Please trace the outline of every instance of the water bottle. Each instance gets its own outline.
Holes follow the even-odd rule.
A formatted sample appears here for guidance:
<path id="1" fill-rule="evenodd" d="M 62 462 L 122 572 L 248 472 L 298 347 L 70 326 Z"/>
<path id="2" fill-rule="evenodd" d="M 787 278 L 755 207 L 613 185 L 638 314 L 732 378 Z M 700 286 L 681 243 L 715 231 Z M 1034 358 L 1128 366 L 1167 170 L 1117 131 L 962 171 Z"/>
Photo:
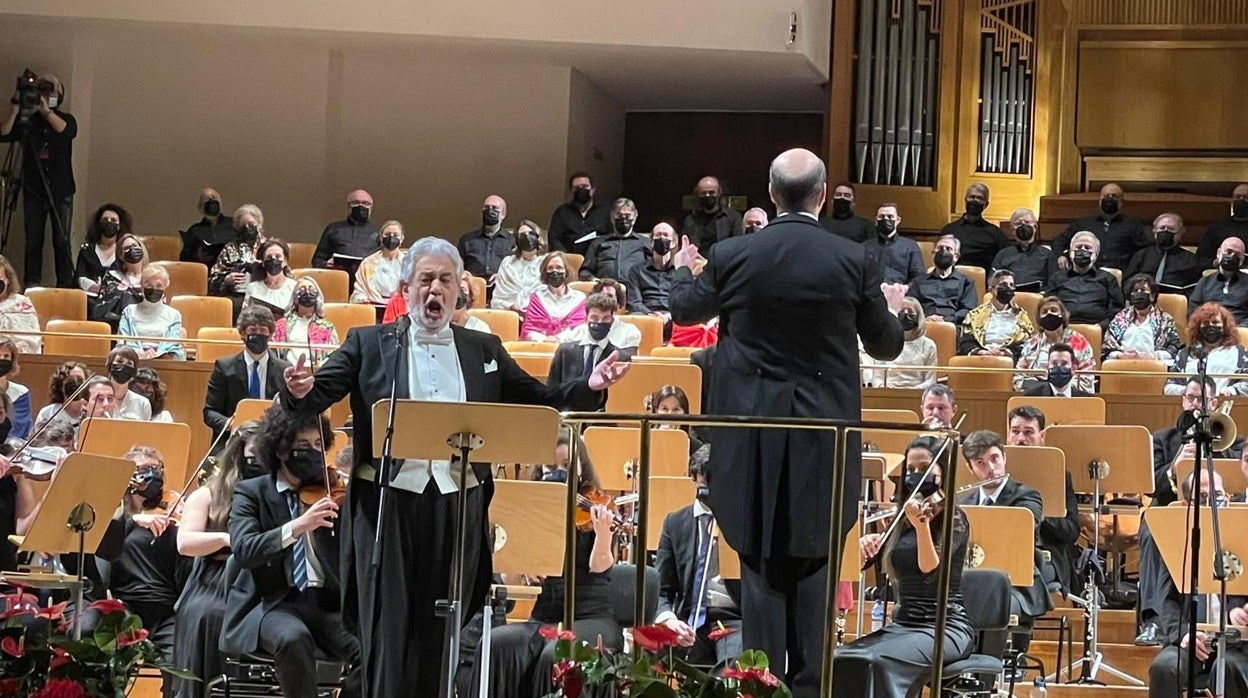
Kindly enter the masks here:
<path id="1" fill-rule="evenodd" d="M 879 630 L 883 627 L 884 619 L 884 602 L 880 599 L 873 602 L 871 613 L 871 632 Z"/>
<path id="2" fill-rule="evenodd" d="M 1029 692 L 1029 698 L 1047 698 L 1047 682 L 1043 676 L 1039 676 L 1033 681 L 1033 685 Z"/>

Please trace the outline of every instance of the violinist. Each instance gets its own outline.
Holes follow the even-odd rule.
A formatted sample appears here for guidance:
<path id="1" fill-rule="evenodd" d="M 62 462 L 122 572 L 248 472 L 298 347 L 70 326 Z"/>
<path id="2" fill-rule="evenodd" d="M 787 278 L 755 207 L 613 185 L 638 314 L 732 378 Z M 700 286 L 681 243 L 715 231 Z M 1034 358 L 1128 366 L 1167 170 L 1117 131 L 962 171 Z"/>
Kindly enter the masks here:
<path id="1" fill-rule="evenodd" d="M 935 634 L 938 591 L 936 582 L 940 564 L 951 564 L 951 580 L 944 649 L 945 662 L 951 662 L 966 658 L 975 648 L 975 635 L 962 604 L 961 581 L 969 538 L 969 521 L 959 508 L 907 501 L 921 473 L 907 473 L 900 482 L 897 497 L 898 502 L 905 502 L 903 522 L 895 535 L 883 545 L 882 560 L 898 601 L 892 624 L 836 649 L 834 656 L 836 678 L 832 696 L 876 698 L 903 698 L 928 671 Z M 934 539 L 948 514 L 954 516 L 952 554 L 940 550 Z M 931 486 L 925 482 L 919 492 L 926 492 Z M 864 544 L 864 559 L 868 549 Z"/>
<path id="2" fill-rule="evenodd" d="M 76 426 L 82 416 L 85 403 L 85 395 L 79 395 L 76 399 L 70 400 L 86 380 L 88 374 L 86 366 L 80 362 L 72 361 L 64 363 L 57 367 L 49 379 L 48 393 L 49 403 L 38 412 L 35 418 L 35 430 L 44 423 L 53 419 Z"/>
<path id="3" fill-rule="evenodd" d="M 178 553 L 193 559 L 192 569 L 176 608 L 175 649 L 174 664 L 193 672 L 201 681 L 175 680 L 175 695 L 179 698 L 196 698 L 202 694 L 204 682 L 224 672 L 224 659 L 218 649 L 226 603 L 226 588 L 224 582 L 225 563 L 230 551 L 229 518 L 236 482 L 266 474 L 254 450 L 254 438 L 260 427 L 259 422 L 249 421 L 239 426 L 230 437 L 209 480 L 186 498 L 177 534 Z"/>
<path id="4" fill-rule="evenodd" d="M 310 505 L 301 501 L 301 490 L 325 492 L 326 474 L 324 451 L 334 443 L 327 419 L 321 413 L 297 413 L 277 407 L 267 410 L 252 448 L 266 474 L 235 483 L 228 525 L 230 546 L 241 572 L 228 591 L 220 648 L 228 654 L 252 653 L 259 649 L 273 656 L 277 676 L 285 698 L 317 698 L 316 663 L 318 652 L 357 668 L 360 644 L 344 625 L 341 617 L 339 547 L 343 534 L 339 530 L 339 504 L 323 494 Z M 360 695 L 359 671 L 350 671 L 341 695 L 348 698 Z"/>

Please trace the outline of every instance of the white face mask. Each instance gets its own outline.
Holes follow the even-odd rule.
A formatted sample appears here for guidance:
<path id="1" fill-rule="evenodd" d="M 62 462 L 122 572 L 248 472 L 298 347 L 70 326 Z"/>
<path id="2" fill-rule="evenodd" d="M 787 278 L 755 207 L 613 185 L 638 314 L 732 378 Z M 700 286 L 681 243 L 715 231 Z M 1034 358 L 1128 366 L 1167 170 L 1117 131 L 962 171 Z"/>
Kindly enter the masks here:
<path id="1" fill-rule="evenodd" d="M 47 101 L 49 108 L 57 108 L 59 104 L 59 97 L 54 95 L 49 97 Z"/>

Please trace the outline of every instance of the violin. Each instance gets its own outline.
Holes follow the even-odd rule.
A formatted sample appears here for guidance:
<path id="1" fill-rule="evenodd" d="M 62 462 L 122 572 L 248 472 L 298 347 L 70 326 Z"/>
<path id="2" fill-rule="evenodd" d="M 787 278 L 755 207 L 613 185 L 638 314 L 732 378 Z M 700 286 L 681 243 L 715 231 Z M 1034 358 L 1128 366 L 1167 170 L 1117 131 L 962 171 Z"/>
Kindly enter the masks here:
<path id="1" fill-rule="evenodd" d="M 326 472 L 329 478 L 329 487 L 322 483 L 317 483 L 300 487 L 299 496 L 302 503 L 307 506 L 311 506 L 322 499 L 329 497 L 337 506 L 341 506 L 346 494 L 348 476 L 335 468 L 327 468 Z"/>
<path id="2" fill-rule="evenodd" d="M 626 495 L 616 498 L 591 486 L 587 486 L 581 489 L 577 496 L 577 508 L 575 519 L 577 529 L 583 532 L 589 532 L 593 530 L 593 521 L 591 511 L 595 506 L 602 506 L 609 510 L 612 516 L 612 529 L 632 533 L 632 523 L 626 520 L 618 514 L 617 507 L 637 501 L 637 495 Z"/>
<path id="3" fill-rule="evenodd" d="M 51 479 L 59 466 L 70 453 L 65 449 L 57 446 L 28 447 L 23 453 L 14 457 L 10 463 L 10 473 L 19 473 L 29 480 L 38 481 L 47 481 Z"/>

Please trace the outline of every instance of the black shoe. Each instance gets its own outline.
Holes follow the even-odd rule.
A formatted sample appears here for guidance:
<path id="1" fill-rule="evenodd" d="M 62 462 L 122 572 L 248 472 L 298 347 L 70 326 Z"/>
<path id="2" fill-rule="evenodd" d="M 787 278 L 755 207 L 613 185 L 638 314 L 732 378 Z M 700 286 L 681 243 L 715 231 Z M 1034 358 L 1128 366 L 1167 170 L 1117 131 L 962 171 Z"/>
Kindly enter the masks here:
<path id="1" fill-rule="evenodd" d="M 1161 646 L 1162 642 L 1160 629 L 1156 622 L 1150 621 L 1144 624 L 1140 632 L 1134 640 L 1134 645 L 1139 646 Z"/>

